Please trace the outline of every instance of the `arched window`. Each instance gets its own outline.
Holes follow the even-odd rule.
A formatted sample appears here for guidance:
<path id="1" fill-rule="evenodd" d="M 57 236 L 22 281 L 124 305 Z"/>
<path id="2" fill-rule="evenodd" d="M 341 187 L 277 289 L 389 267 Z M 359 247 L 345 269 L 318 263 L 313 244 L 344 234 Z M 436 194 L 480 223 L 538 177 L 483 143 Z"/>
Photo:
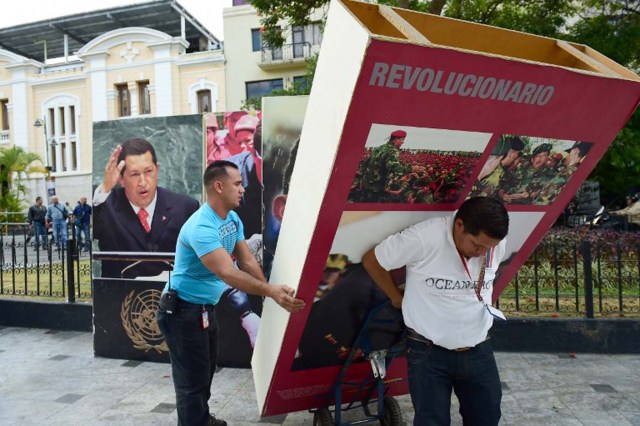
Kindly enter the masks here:
<path id="1" fill-rule="evenodd" d="M 211 91 L 207 89 L 208 90 L 201 90 L 197 91 L 198 109 L 198 113 L 211 112 Z"/>

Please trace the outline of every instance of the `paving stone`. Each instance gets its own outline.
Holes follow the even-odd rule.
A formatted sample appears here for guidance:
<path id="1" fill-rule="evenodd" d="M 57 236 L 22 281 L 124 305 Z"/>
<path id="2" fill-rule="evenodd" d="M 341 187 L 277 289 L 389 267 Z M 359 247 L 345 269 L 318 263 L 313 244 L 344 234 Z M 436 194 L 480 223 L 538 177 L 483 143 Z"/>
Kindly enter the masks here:
<path id="1" fill-rule="evenodd" d="M 84 397 L 86 395 L 75 394 L 69 393 L 71 394 L 66 394 L 55 400 L 55 402 L 65 403 L 68 404 L 72 404 Z"/>
<path id="2" fill-rule="evenodd" d="M 71 357 L 67 355 L 55 355 L 57 356 L 50 357 L 49 360 L 61 361 L 66 359 Z"/>
<path id="3" fill-rule="evenodd" d="M 176 410 L 176 404 L 166 403 L 161 403 L 154 407 L 151 411 L 151 412 L 156 413 L 163 413 L 167 414 L 172 412 Z"/>
<path id="4" fill-rule="evenodd" d="M 0 425 L 15 425 L 45 424 L 49 426 L 63 426 L 79 424 L 100 426 L 147 425 L 173 426 L 178 422 L 170 364 L 100 358 L 93 356 L 93 337 L 91 333 L 59 331 L 53 334 L 41 329 L 0 327 L 0 350 L 2 362 L 0 373 L 0 391 L 11 388 L 11 393 L 0 399 Z M 577 354 L 577 358 L 559 358 L 559 354 L 521 353 L 495 353 L 503 386 L 502 417 L 500 426 L 521 426 L 546 424 L 563 426 L 640 425 L 640 355 Z M 251 369 L 217 368 L 209 404 L 210 411 L 233 426 L 267 425 L 300 426 L 313 425 L 313 414 L 306 410 L 264 418 L 259 417 Z M 413 409 L 409 395 L 395 397 L 402 409 L 405 425 L 413 423 Z M 452 395 L 451 412 L 451 426 L 462 425 L 456 397 Z M 362 416 L 362 409 L 345 413 L 343 421 L 354 420 Z"/>
<path id="5" fill-rule="evenodd" d="M 615 393 L 618 391 L 610 385 L 606 384 L 592 384 L 590 385 L 596 392 L 611 393 Z"/>

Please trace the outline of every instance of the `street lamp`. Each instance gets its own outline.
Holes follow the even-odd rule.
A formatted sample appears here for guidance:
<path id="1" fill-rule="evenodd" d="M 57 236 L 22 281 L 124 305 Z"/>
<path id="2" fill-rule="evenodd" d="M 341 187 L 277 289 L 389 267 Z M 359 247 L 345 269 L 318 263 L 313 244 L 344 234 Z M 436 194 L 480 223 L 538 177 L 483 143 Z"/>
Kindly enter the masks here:
<path id="1" fill-rule="evenodd" d="M 52 167 L 50 164 L 49 146 L 55 147 L 58 144 L 54 138 L 49 139 L 47 133 L 47 128 L 45 119 L 36 118 L 34 125 L 37 128 L 43 127 L 45 139 L 46 161 L 46 166 L 47 174 L 45 178 L 45 184 L 47 191 L 47 197 L 48 199 L 54 195 L 55 195 L 55 177 L 51 177 L 51 172 L 55 170 L 55 165 Z"/>
<path id="2" fill-rule="evenodd" d="M 53 138 L 49 139 L 47 134 L 47 130 L 46 121 L 43 119 L 37 118 L 34 123 L 34 126 L 37 128 L 43 127 L 45 139 L 46 161 L 46 168 L 50 174 L 50 172 L 55 171 L 55 167 L 52 167 L 50 164 L 49 145 L 53 147 L 57 146 L 57 141 Z"/>

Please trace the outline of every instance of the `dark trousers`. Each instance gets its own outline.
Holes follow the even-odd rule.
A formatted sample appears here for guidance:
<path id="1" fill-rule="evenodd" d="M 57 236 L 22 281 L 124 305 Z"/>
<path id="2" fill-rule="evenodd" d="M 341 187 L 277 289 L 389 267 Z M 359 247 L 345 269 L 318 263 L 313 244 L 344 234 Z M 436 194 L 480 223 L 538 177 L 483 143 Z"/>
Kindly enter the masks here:
<path id="1" fill-rule="evenodd" d="M 460 404 L 460 411 L 464 425 L 493 426 L 498 425 L 501 415 L 500 407 L 502 392 L 499 376 L 491 344 L 488 340 L 466 351 L 458 352 L 413 339 L 406 338 L 409 386 L 412 401 L 415 411 L 414 426 L 439 426 L 450 425 L 450 410 L 451 390 L 455 392 Z"/>
<path id="2" fill-rule="evenodd" d="M 187 426 L 207 425 L 209 420 L 209 410 L 208 401 L 211 395 L 211 383 L 216 368 L 217 354 L 217 322 L 213 305 L 204 305 L 209 314 L 209 329 L 203 330 L 201 320 L 203 305 L 198 305 L 179 300 L 177 312 L 169 314 L 159 308 L 157 316 L 158 325 L 166 340 L 170 354 L 173 381 L 176 394 L 176 399 L 178 418 L 178 425 Z"/>
<path id="3" fill-rule="evenodd" d="M 90 235 L 90 223 L 75 223 L 76 235 L 76 240 L 79 245 L 81 244 L 88 250 L 91 244 Z M 83 238 L 81 234 L 85 234 Z"/>
<path id="4" fill-rule="evenodd" d="M 47 230 L 44 222 L 34 221 L 34 232 L 36 240 L 36 247 L 40 246 L 45 247 L 47 244 Z"/>

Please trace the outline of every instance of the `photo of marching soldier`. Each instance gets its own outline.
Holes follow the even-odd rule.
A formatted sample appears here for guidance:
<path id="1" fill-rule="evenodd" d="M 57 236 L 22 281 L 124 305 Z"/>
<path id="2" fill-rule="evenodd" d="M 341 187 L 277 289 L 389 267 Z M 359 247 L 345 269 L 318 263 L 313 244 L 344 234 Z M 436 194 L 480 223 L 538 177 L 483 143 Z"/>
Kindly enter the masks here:
<path id="1" fill-rule="evenodd" d="M 492 150 L 475 183 L 469 196 L 492 196 L 508 204 L 547 205 L 553 203 L 571 177 L 581 164 L 591 148 L 592 143 L 543 138 L 509 135 L 502 135 Z"/>
<path id="2" fill-rule="evenodd" d="M 422 203 L 426 204 L 455 203 L 468 183 L 490 136 L 486 134 L 436 129 L 391 126 L 373 124 L 350 191 L 348 201 L 354 203 Z"/>

